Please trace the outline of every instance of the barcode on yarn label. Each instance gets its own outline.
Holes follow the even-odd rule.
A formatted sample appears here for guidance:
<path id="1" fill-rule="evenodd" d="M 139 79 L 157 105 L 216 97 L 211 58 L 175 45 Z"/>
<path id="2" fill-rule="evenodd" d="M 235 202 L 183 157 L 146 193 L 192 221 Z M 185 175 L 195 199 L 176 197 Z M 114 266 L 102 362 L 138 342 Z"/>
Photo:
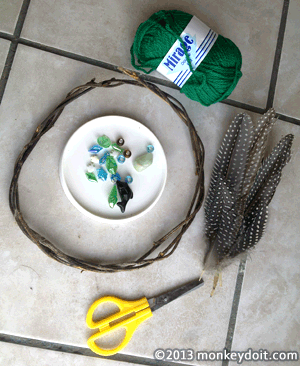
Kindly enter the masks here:
<path id="1" fill-rule="evenodd" d="M 190 58 L 193 70 L 195 70 L 204 59 L 217 39 L 217 34 L 197 18 L 194 15 L 193 17 L 180 36 L 185 45 Z M 159 72 L 181 88 L 186 82 L 192 74 L 189 66 L 182 46 L 179 40 L 177 40 L 170 49 L 156 70 Z"/>

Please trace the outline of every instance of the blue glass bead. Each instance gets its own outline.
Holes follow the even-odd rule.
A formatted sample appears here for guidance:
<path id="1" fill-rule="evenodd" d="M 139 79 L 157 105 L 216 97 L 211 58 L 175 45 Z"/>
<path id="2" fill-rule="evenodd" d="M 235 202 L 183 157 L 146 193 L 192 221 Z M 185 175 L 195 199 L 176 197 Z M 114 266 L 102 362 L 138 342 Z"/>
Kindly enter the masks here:
<path id="1" fill-rule="evenodd" d="M 95 145 L 91 147 L 88 151 L 88 152 L 96 154 L 100 152 L 103 148 L 99 145 Z"/>
<path id="2" fill-rule="evenodd" d="M 147 151 L 148 153 L 152 153 L 154 150 L 154 146 L 150 144 L 150 145 L 147 146 Z"/>
<path id="3" fill-rule="evenodd" d="M 106 160 L 107 156 L 110 156 L 110 153 L 107 151 L 106 151 L 99 160 L 99 164 L 102 165 L 106 163 Z"/>
<path id="4" fill-rule="evenodd" d="M 125 162 L 125 158 L 124 155 L 119 155 L 117 158 L 118 163 L 123 164 Z"/>
<path id="5" fill-rule="evenodd" d="M 129 184 L 133 182 L 133 178 L 129 175 L 127 177 L 126 175 L 125 182 Z"/>
<path id="6" fill-rule="evenodd" d="M 103 180 L 101 181 L 106 181 L 107 179 L 107 175 L 108 175 L 106 171 L 101 167 L 102 168 L 100 168 L 96 170 L 98 178 L 99 179 Z"/>
<path id="7" fill-rule="evenodd" d="M 119 173 L 115 173 L 117 174 L 113 174 L 112 173 L 111 178 L 112 183 L 116 183 L 116 182 L 121 180 L 121 177 Z"/>

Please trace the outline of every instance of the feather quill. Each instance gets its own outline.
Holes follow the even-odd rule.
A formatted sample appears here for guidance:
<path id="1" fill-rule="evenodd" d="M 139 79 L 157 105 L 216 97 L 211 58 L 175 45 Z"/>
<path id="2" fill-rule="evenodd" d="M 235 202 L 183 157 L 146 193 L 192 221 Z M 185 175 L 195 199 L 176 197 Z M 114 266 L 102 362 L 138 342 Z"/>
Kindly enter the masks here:
<path id="1" fill-rule="evenodd" d="M 293 136 L 290 134 L 281 139 L 267 159 L 263 160 L 266 148 L 268 136 L 276 120 L 274 108 L 270 110 L 259 119 L 256 129 L 251 119 L 246 113 L 238 114 L 231 124 L 222 142 L 213 170 L 210 184 L 205 204 L 205 225 L 208 242 L 207 250 L 204 260 L 204 269 L 211 268 L 216 270 L 212 294 L 217 284 L 220 273 L 228 258 L 234 258 L 238 255 L 254 247 L 263 235 L 268 216 L 268 206 L 280 181 L 282 170 L 290 159 Z"/>

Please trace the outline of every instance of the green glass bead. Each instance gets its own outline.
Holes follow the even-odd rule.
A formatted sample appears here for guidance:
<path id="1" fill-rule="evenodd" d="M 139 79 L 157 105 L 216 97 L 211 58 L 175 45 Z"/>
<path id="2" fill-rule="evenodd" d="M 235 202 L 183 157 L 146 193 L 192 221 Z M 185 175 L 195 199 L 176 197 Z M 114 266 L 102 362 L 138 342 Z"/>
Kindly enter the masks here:
<path id="1" fill-rule="evenodd" d="M 106 167 L 107 169 L 110 174 L 116 174 L 117 170 L 117 165 L 116 161 L 113 156 L 107 156 L 106 161 Z"/>
<path id="2" fill-rule="evenodd" d="M 102 147 L 105 148 L 107 148 L 111 146 L 111 141 L 109 137 L 105 135 L 102 136 L 97 139 L 98 144 Z"/>
<path id="3" fill-rule="evenodd" d="M 153 162 L 153 154 L 151 153 L 147 153 L 138 157 L 137 157 L 133 163 L 133 165 L 136 170 L 136 171 L 140 172 L 144 170 L 150 166 Z"/>
<path id="4" fill-rule="evenodd" d="M 108 202 L 110 207 L 113 208 L 117 202 L 118 201 L 117 196 L 117 188 L 115 184 L 112 188 L 108 198 Z"/>
<path id="5" fill-rule="evenodd" d="M 113 149 L 114 150 L 118 152 L 121 153 L 125 150 L 119 146 L 115 143 L 114 143 L 111 145 Z"/>
<path id="6" fill-rule="evenodd" d="M 86 172 L 85 174 L 86 174 L 88 180 L 92 182 L 98 182 L 96 177 L 95 174 L 90 172 Z"/>

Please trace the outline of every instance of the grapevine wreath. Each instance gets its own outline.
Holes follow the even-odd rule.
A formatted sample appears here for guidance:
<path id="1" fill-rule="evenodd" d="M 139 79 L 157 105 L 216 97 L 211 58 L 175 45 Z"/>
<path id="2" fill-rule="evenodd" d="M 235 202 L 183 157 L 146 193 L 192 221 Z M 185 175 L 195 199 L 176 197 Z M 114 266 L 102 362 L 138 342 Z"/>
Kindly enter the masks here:
<path id="1" fill-rule="evenodd" d="M 204 160 L 204 148 L 201 140 L 196 131 L 195 127 L 189 117 L 185 109 L 179 101 L 150 82 L 146 81 L 135 72 L 122 68 L 117 68 L 120 72 L 132 78 L 133 79 L 118 79 L 114 78 L 100 82 L 95 82 L 95 79 L 70 91 L 65 98 L 37 127 L 31 139 L 24 147 L 18 157 L 15 164 L 14 171 L 9 193 L 9 200 L 10 208 L 18 225 L 25 235 L 42 250 L 45 254 L 63 264 L 83 270 L 99 272 L 108 272 L 126 271 L 145 267 L 156 261 L 162 260 L 170 256 L 174 253 L 183 235 L 188 229 L 201 207 L 204 196 L 204 172 L 203 168 Z M 184 220 L 177 225 L 161 238 L 153 243 L 153 245 L 139 258 L 126 263 L 110 264 L 105 264 L 98 262 L 87 261 L 70 256 L 65 253 L 44 237 L 30 227 L 25 220 L 22 214 L 19 201 L 19 194 L 18 181 L 23 165 L 43 135 L 53 127 L 66 106 L 81 96 L 96 88 L 109 88 L 121 86 L 122 85 L 131 85 L 146 88 L 161 98 L 167 103 L 186 125 L 190 132 L 191 144 L 194 154 L 194 159 L 197 179 L 195 187 L 195 191 L 186 216 Z M 177 233 L 176 237 L 154 258 L 148 257 L 175 233 Z"/>

